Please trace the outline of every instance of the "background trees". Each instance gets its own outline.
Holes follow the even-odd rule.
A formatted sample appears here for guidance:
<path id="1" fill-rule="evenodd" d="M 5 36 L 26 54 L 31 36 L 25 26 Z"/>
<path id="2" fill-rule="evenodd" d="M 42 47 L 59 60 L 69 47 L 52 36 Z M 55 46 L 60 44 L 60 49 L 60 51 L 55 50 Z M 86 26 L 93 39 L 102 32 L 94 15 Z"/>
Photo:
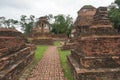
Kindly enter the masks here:
<path id="1" fill-rule="evenodd" d="M 35 25 L 35 16 L 34 15 L 30 15 L 30 17 L 28 19 L 26 15 L 22 15 L 20 19 L 20 23 L 19 21 L 21 27 L 25 34 L 27 34 L 31 33 L 32 30 Z"/>
<path id="2" fill-rule="evenodd" d="M 0 27 L 3 27 L 5 21 L 5 17 L 0 17 Z"/>
<path id="3" fill-rule="evenodd" d="M 15 28 L 15 27 L 18 23 L 18 21 L 13 19 L 7 19 L 9 20 L 5 20 L 4 24 L 8 27 Z"/>
<path id="4" fill-rule="evenodd" d="M 115 0 L 114 4 L 115 3 L 119 6 L 117 7 L 111 7 L 109 13 L 110 20 L 113 22 L 113 26 L 117 29 L 118 29 L 119 33 L 120 31 L 120 0 Z"/>
<path id="5" fill-rule="evenodd" d="M 71 29 L 73 22 L 73 18 L 69 16 L 71 15 L 64 16 L 66 15 L 60 14 L 56 16 L 54 16 L 54 21 L 51 26 L 52 26 L 52 32 L 56 34 L 63 34 L 66 33 L 64 34 L 69 35 L 71 31 Z"/>
<path id="6" fill-rule="evenodd" d="M 118 6 L 120 10 L 120 0 L 115 0 L 115 2 Z"/>
<path id="7" fill-rule="evenodd" d="M 7 19 L 4 17 L 0 17 L 0 27 L 7 27 L 16 28 L 14 27 L 18 24 L 18 20 L 11 19 Z"/>
<path id="8" fill-rule="evenodd" d="M 44 16 L 47 17 L 47 18 L 51 25 L 50 27 L 51 31 L 52 32 L 56 34 L 64 34 L 69 35 L 71 31 L 71 28 L 73 23 L 73 19 L 70 15 L 64 16 L 66 15 L 61 14 L 54 16 L 51 14 Z M 20 20 L 8 19 L 7 19 L 4 17 L 0 17 L 0 27 L 7 27 L 16 28 L 21 27 L 21 30 L 25 33 L 23 34 L 27 34 L 31 33 L 31 32 L 33 28 L 34 26 L 35 28 L 35 24 L 37 20 L 34 15 L 30 15 L 28 18 L 26 15 L 21 15 L 20 18 Z"/>

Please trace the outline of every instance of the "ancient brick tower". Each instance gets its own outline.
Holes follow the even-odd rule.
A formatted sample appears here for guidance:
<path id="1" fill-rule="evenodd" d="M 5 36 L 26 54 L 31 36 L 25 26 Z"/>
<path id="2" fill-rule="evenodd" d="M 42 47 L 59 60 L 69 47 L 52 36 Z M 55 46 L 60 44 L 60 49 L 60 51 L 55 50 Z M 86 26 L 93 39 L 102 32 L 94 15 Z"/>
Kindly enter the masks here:
<path id="1" fill-rule="evenodd" d="M 93 21 L 93 17 L 96 12 L 96 8 L 90 5 L 85 5 L 87 6 L 83 6 L 78 12 L 78 16 L 72 28 L 71 34 L 71 38 L 69 42 L 68 42 L 62 46 L 62 50 L 66 50 L 71 49 L 77 46 L 75 45 L 77 44 L 76 41 L 77 37 L 82 33 L 84 32 L 88 32 L 86 31 L 90 28 L 89 27 Z"/>
<path id="2" fill-rule="evenodd" d="M 68 60 L 71 65 L 74 77 L 77 80 L 120 80 L 120 36 L 117 32 L 112 26 L 110 20 L 109 22 L 107 8 L 105 7 L 98 7 L 100 8 L 96 9 L 95 13 L 91 19 L 90 23 L 87 27 L 82 25 L 77 26 L 79 30 L 79 36 L 76 41 L 78 44 L 75 49 L 72 49 L 71 54 L 72 55 L 68 56 Z M 78 19 L 78 23 L 75 24 L 81 24 L 82 18 L 80 22 Z M 81 15 L 83 18 L 85 17 Z M 87 10 L 86 11 L 87 13 Z M 88 11 L 89 13 L 89 10 Z"/>
<path id="3" fill-rule="evenodd" d="M 87 31 L 91 25 L 93 21 L 93 16 L 94 16 L 96 12 L 96 8 L 90 5 L 85 5 L 87 6 L 83 6 L 78 12 L 78 16 L 74 24 L 74 28 L 76 29 L 76 34 L 74 35 L 78 36 L 81 34 L 79 33 L 87 32 Z"/>
<path id="4" fill-rule="evenodd" d="M 47 19 L 46 17 L 40 17 L 36 24 L 36 26 L 34 29 L 33 27 L 32 34 L 33 41 L 31 41 L 35 44 L 39 44 L 37 45 L 42 44 L 44 45 L 45 44 L 49 45 L 53 44 L 52 37 L 50 33 L 50 24 Z"/>
<path id="5" fill-rule="evenodd" d="M 26 40 L 22 34 L 23 33 L 21 33 L 14 29 L 8 28 L 0 28 L 0 80 L 16 80 L 24 70 L 26 66 L 27 67 L 33 60 L 34 56 L 34 51 L 35 47 L 31 45 L 26 44 L 25 40 L 26 42 Z"/>
<path id="6" fill-rule="evenodd" d="M 50 31 L 50 24 L 47 19 L 46 17 L 40 17 L 36 24 L 36 25 L 35 29 L 34 27 L 32 31 L 33 33 L 33 37 L 34 35 L 38 36 L 40 35 L 36 35 L 37 33 L 37 32 L 43 34 L 51 32 Z M 35 34 L 35 33 L 36 33 L 36 34 Z"/>

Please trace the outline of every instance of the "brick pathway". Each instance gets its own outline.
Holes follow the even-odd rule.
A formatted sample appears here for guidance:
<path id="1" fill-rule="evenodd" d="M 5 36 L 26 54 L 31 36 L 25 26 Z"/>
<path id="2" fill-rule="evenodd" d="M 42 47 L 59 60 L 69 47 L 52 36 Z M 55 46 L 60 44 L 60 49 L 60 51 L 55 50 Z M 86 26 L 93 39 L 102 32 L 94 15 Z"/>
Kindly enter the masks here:
<path id="1" fill-rule="evenodd" d="M 57 49 L 55 46 L 50 46 L 47 50 L 42 58 L 35 68 L 32 72 L 28 79 L 28 80 L 68 80 L 66 79 L 65 79 L 64 74 L 62 71 L 62 70 L 59 57 Z"/>

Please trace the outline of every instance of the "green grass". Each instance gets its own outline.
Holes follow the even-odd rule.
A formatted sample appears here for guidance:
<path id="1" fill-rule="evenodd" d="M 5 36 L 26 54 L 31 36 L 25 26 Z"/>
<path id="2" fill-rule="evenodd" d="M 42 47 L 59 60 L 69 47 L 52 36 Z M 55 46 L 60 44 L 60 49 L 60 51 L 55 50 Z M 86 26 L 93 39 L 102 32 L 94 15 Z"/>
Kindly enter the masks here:
<path id="1" fill-rule="evenodd" d="M 59 41 L 55 41 L 57 42 L 54 42 L 54 46 L 58 46 L 57 47 L 61 46 L 61 43 Z"/>
<path id="2" fill-rule="evenodd" d="M 39 62 L 39 61 L 42 57 L 48 47 L 49 46 L 41 45 L 39 46 L 37 46 L 37 48 L 35 52 L 35 56 L 34 61 L 35 64 Z"/>
<path id="3" fill-rule="evenodd" d="M 23 75 L 26 80 L 27 78 L 30 74 L 35 66 L 40 60 L 44 54 L 45 52 L 48 47 L 49 46 L 38 45 L 35 51 L 35 54 L 33 62 L 30 64 L 24 72 Z M 26 75 L 28 76 L 24 76 L 24 74 Z"/>
<path id="4" fill-rule="evenodd" d="M 65 56 L 70 55 L 71 52 L 69 50 L 65 51 L 61 51 L 61 49 L 58 49 L 58 50 L 60 57 L 61 63 L 64 73 L 65 77 L 69 80 L 74 80 L 73 77 L 73 75 L 72 75 L 70 67 L 67 61 L 67 57 Z"/>
<path id="5" fill-rule="evenodd" d="M 67 57 L 66 56 L 71 54 L 70 50 L 64 51 L 62 51 L 59 47 L 58 50 L 60 58 L 61 63 L 64 73 L 64 74 L 67 79 L 68 80 L 74 80 L 72 75 L 70 67 L 67 61 Z M 53 44 L 58 47 L 62 45 L 59 43 L 61 42 L 57 41 Z"/>
<path id="6" fill-rule="evenodd" d="M 32 71 L 32 70 L 35 66 L 40 60 L 44 54 L 46 50 L 48 47 L 49 46 L 43 45 L 38 45 L 35 51 L 34 59 L 30 67 L 29 68 L 30 71 Z"/>

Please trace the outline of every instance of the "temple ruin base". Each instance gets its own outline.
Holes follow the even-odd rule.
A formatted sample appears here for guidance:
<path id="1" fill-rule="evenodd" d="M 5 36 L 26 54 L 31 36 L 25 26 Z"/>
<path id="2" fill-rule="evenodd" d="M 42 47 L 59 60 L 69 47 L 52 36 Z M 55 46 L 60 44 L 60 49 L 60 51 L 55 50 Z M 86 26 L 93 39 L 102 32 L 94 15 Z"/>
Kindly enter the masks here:
<path id="1" fill-rule="evenodd" d="M 76 60 L 70 55 L 68 56 L 67 57 L 68 61 L 71 67 L 71 69 L 73 73 L 74 79 L 77 80 L 120 80 L 120 68 L 102 68 L 92 69 L 88 69 L 84 68 L 78 64 Z"/>

